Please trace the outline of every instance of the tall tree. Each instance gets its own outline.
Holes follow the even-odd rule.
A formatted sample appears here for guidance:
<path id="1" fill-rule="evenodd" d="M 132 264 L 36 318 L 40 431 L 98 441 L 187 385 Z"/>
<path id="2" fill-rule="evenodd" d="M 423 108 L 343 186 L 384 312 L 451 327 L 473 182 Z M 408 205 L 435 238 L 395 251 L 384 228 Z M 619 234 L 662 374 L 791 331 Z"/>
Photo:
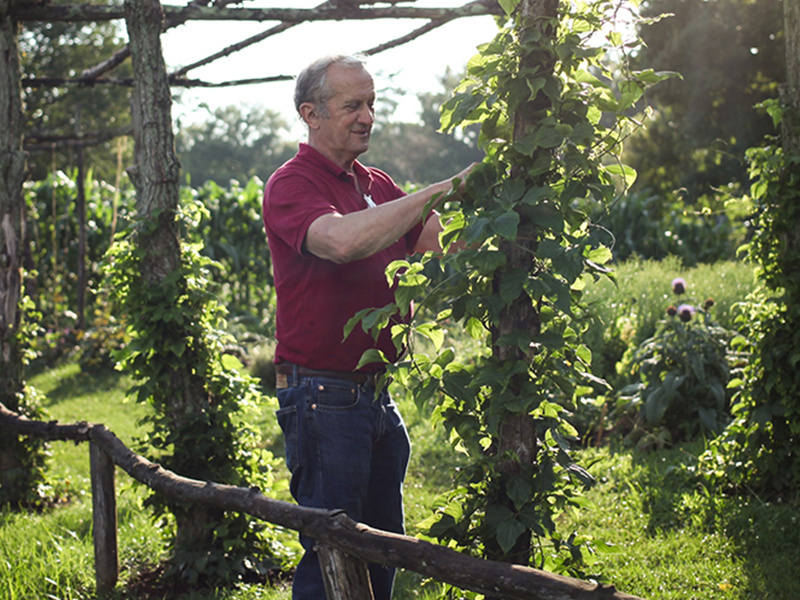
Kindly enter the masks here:
<path id="1" fill-rule="evenodd" d="M 511 20 L 490 43 L 482 45 L 468 67 L 467 76 L 441 111 L 443 129 L 478 123 L 486 159 L 471 172 L 466 183 L 467 199 L 452 206 L 445 204 L 443 244 L 459 239 L 462 249 L 437 259 L 425 255 L 420 263 L 395 265 L 400 272 L 395 305 L 367 314 L 364 321 L 381 325 L 397 310 L 409 310 L 412 299 L 433 309 L 430 320 L 409 327 L 438 347 L 434 354 L 409 352 L 408 361 L 390 369 L 396 377 L 412 389 L 419 404 L 434 398 L 436 415 L 468 457 L 444 506 L 426 523 L 430 533 L 470 551 L 509 561 L 560 564 L 567 569 L 581 567 L 580 548 L 557 533 L 554 512 L 571 502 L 575 483 L 589 483 L 592 477 L 570 459 L 568 438 L 576 434 L 563 413 L 583 384 L 602 384 L 587 373 L 592 355 L 580 342 L 580 299 L 584 285 L 602 274 L 611 253 L 597 236 L 583 207 L 609 204 L 634 174 L 619 162 L 620 143 L 631 126 L 626 115 L 648 86 L 664 77 L 651 70 L 636 74 L 624 63 L 620 71 L 624 78 L 613 90 L 605 49 L 596 42 L 615 6 L 613 2 L 578 4 L 548 0 L 512 0 L 502 3 Z M 485 348 L 462 362 L 444 342 L 444 327 L 460 326 Z M 396 325 L 392 335 L 405 342 L 407 330 Z M 434 286 L 428 274 L 442 279 Z"/>
<path id="2" fill-rule="evenodd" d="M 133 107 L 136 139 L 135 164 L 129 171 L 137 191 L 137 212 L 144 225 L 136 239 L 140 252 L 141 286 L 169 294 L 170 288 L 186 286 L 181 276 L 182 259 L 176 214 L 178 210 L 180 165 L 175 152 L 170 109 L 171 97 L 159 38 L 163 16 L 158 0 L 125 0 L 126 19 L 130 40 L 132 61 L 136 82 Z M 202 377 L 189 366 L 173 367 L 167 356 L 146 358 L 164 363 L 161 375 L 153 383 L 159 402 L 168 407 L 168 417 L 179 431 L 194 415 L 202 414 L 209 400 Z M 213 520 L 209 509 L 196 505 L 176 509 L 177 532 L 176 545 L 179 552 L 208 546 L 212 530 L 208 526 Z M 182 440 L 176 440 L 176 453 L 189 454 L 188 448 L 178 448 Z M 192 477 L 202 477 L 202 473 L 184 471 L 180 474 Z"/>
<path id="3" fill-rule="evenodd" d="M 103 61 L 106 57 L 124 46 L 119 24 L 115 22 L 91 23 L 64 23 L 26 22 L 22 28 L 19 39 L 22 74 L 26 84 L 23 88 L 26 144 L 31 150 L 31 177 L 42 180 L 54 168 L 67 171 L 77 165 L 77 145 L 111 132 L 120 133 L 130 127 L 130 86 L 87 82 L 87 85 L 47 85 L 48 78 L 79 78 L 84 71 Z M 85 158 L 98 178 L 109 182 L 114 181 L 117 168 L 116 152 L 112 141 L 105 141 L 86 151 Z M 126 62 L 115 69 L 114 79 L 131 78 L 130 62 Z"/>
<path id="4" fill-rule="evenodd" d="M 256 175 L 264 180 L 276 169 L 293 155 L 296 150 L 295 144 L 288 142 L 288 124 L 277 112 L 261 107 L 253 107 L 246 110 L 234 105 L 212 109 L 204 106 L 208 116 L 205 120 L 180 127 L 176 142 L 184 172 L 188 173 L 192 186 L 200 186 L 210 180 L 224 186 L 234 179 L 243 183 Z"/>
<path id="5" fill-rule="evenodd" d="M 778 85 L 785 77 L 781 0 L 752 1 L 746 0 L 651 0 L 643 11 L 646 16 L 672 15 L 642 29 L 641 33 L 645 45 L 634 59 L 637 66 L 677 72 L 683 77 L 663 82 L 649 93 L 647 100 L 655 109 L 654 117 L 646 129 L 640 130 L 626 147 L 626 161 L 638 171 L 637 188 L 649 187 L 664 192 L 682 189 L 690 202 L 729 182 L 747 183 L 748 178 L 744 152 L 774 130 L 770 118 L 753 110 L 755 105 L 765 99 L 777 97 Z"/>
<path id="6" fill-rule="evenodd" d="M 782 90 L 782 98 L 787 110 L 783 124 L 784 152 L 789 156 L 800 156 L 800 0 L 784 0 L 784 15 L 786 46 L 786 82 Z"/>

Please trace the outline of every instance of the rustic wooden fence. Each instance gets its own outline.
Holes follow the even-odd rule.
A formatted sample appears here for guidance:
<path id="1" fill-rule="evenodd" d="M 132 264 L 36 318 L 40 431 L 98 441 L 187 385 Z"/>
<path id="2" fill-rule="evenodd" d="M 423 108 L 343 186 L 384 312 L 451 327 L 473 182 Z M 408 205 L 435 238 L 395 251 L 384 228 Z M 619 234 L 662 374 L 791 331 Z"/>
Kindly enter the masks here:
<path id="1" fill-rule="evenodd" d="M 406 569 L 452 585 L 502 599 L 537 600 L 643 600 L 618 591 L 614 587 L 583 581 L 513 564 L 481 560 L 423 540 L 378 530 L 352 520 L 343 511 L 306 508 L 266 497 L 256 488 L 243 488 L 181 477 L 132 452 L 105 425 L 88 423 L 62 424 L 56 421 L 34 421 L 10 411 L 0 402 L 0 428 L 10 429 L 12 433 L 54 440 L 89 442 L 96 579 L 98 593 L 102 594 L 114 588 L 118 579 L 115 466 L 119 466 L 133 478 L 160 493 L 180 501 L 202 504 L 223 510 L 241 512 L 286 528 L 302 532 L 317 541 L 326 583 L 328 600 L 371 600 L 372 596 L 366 569 L 366 561 Z"/>

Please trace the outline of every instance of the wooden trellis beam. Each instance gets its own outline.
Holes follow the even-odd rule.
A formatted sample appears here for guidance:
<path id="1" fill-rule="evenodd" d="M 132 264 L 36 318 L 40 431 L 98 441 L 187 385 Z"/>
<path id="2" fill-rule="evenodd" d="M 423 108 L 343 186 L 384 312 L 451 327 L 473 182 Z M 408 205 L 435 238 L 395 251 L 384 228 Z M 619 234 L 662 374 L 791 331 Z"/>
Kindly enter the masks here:
<path id="1" fill-rule="evenodd" d="M 263 8 L 235 8 L 208 6 L 163 6 L 164 15 L 169 20 L 254 21 L 278 21 L 290 23 L 331 20 L 417 19 L 436 20 L 474 16 L 503 14 L 496 0 L 479 0 L 456 8 L 424 8 L 395 6 L 374 8 L 363 8 L 340 4 L 335 8 L 321 9 Z M 124 19 L 124 9 L 119 5 L 68 4 L 64 5 L 36 4 L 15 4 L 10 13 L 19 21 L 75 22 L 90 21 L 95 22 Z"/>
<path id="2" fill-rule="evenodd" d="M 369 562 L 404 568 L 453 585 L 508 600 L 644 600 L 638 597 L 618 591 L 613 586 L 584 581 L 519 565 L 485 560 L 463 554 L 442 546 L 407 536 L 381 531 L 353 521 L 343 511 L 308 508 L 266 497 L 256 488 L 244 488 L 182 477 L 132 452 L 103 424 L 78 423 L 70 425 L 34 421 L 10 411 L 0 403 L 0 434 L 7 435 L 1 428 L 6 427 L 17 433 L 45 438 L 81 441 L 89 440 L 109 456 L 114 463 L 134 478 L 156 491 L 177 500 L 245 513 L 280 526 L 303 532 L 318 542 Z"/>

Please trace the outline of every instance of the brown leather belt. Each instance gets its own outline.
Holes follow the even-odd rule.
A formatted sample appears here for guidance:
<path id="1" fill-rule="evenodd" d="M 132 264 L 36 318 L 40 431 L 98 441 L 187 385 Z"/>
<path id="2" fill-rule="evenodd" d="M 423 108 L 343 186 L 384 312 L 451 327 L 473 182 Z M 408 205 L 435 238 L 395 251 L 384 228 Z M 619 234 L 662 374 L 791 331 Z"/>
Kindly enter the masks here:
<path id="1" fill-rule="evenodd" d="M 375 373 L 374 372 L 322 370 L 313 369 L 301 366 L 296 366 L 290 363 L 279 363 L 275 365 L 276 371 L 276 389 L 284 389 L 289 387 L 289 376 L 297 375 L 299 377 L 313 377 L 337 379 L 356 383 L 360 385 L 367 384 L 374 386 L 377 378 L 385 373 L 382 371 Z"/>

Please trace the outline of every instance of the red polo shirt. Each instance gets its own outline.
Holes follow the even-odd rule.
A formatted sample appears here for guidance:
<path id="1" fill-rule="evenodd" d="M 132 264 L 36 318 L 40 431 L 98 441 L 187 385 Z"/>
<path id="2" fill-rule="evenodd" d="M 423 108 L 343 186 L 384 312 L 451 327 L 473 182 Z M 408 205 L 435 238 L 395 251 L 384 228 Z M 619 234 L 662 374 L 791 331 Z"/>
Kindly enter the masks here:
<path id="1" fill-rule="evenodd" d="M 354 371 L 365 350 L 372 348 L 381 349 L 392 362 L 398 357 L 387 328 L 376 341 L 358 325 L 346 340 L 343 331 L 348 320 L 362 309 L 383 307 L 394 301 L 393 291 L 386 282 L 385 269 L 392 261 L 403 258 L 412 253 L 422 229 L 421 223 L 391 246 L 367 258 L 341 265 L 304 252 L 303 245 L 309 226 L 319 217 L 332 213 L 344 214 L 369 209 L 365 200 L 357 191 L 352 176 L 307 144 L 301 144 L 297 155 L 278 169 L 270 178 L 266 186 L 263 204 L 263 218 L 271 253 L 277 297 L 276 326 L 277 343 L 276 362 L 289 362 L 315 369 Z M 353 166 L 361 188 L 378 205 L 405 195 L 387 175 L 378 169 L 368 168 L 357 162 Z"/>

